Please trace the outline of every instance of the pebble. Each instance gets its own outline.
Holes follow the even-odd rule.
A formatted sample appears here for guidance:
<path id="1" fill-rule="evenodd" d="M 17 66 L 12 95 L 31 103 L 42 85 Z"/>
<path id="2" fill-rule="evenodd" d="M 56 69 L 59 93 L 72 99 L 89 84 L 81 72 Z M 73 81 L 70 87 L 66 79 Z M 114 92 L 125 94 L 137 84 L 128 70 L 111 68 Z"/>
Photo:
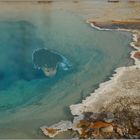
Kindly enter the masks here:
<path id="1" fill-rule="evenodd" d="M 114 121 L 114 114 L 110 112 L 107 112 L 106 114 L 106 118 L 104 118 L 104 121 L 108 123 L 110 123 Z"/>
<path id="2" fill-rule="evenodd" d="M 121 128 L 117 128 L 117 133 L 121 136 L 123 136 L 123 133 Z"/>
<path id="3" fill-rule="evenodd" d="M 112 121 L 115 119 L 112 118 L 104 118 L 104 121 L 108 123 L 114 122 Z"/>
<path id="4" fill-rule="evenodd" d="M 101 129 L 102 132 L 108 133 L 113 132 L 113 127 L 114 126 L 110 125 L 109 126 L 102 128 Z"/>

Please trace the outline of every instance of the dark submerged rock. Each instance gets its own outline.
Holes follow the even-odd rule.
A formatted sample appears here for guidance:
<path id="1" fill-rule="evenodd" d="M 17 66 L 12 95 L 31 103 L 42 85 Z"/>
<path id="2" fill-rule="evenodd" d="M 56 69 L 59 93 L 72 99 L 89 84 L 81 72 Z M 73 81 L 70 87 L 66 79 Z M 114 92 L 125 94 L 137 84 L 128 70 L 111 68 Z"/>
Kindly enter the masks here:
<path id="1" fill-rule="evenodd" d="M 34 52 L 33 55 L 33 62 L 36 68 L 41 69 L 42 69 L 42 70 L 46 76 L 54 76 L 57 72 L 58 65 L 63 62 L 63 57 L 57 53 L 53 51 L 46 49 L 42 48 L 44 49 L 39 49 Z"/>
<path id="2" fill-rule="evenodd" d="M 58 63 L 62 61 L 62 57 L 54 52 L 51 51 L 46 49 L 40 49 L 36 51 L 35 51 L 33 55 L 33 61 L 36 66 L 37 67 L 43 68 L 41 67 L 55 68 Z"/>

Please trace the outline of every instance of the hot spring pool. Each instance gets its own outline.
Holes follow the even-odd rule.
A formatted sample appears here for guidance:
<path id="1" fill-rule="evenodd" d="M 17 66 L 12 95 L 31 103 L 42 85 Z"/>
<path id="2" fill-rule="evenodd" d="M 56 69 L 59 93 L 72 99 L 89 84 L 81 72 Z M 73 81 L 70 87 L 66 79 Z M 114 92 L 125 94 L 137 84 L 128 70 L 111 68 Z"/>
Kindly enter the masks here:
<path id="1" fill-rule="evenodd" d="M 44 14 L 44 18 L 40 19 L 40 23 L 21 19 L 0 21 L 0 138 L 43 138 L 42 134 L 39 131 L 39 127 L 45 124 L 50 125 L 63 119 L 70 119 L 71 117 L 69 109 L 69 105 L 80 102 L 84 98 L 90 94 L 96 88 L 98 84 L 106 80 L 111 74 L 115 68 L 131 64 L 130 57 L 131 48 L 129 46 L 131 39 L 131 34 L 125 32 L 115 31 L 99 31 L 91 27 L 87 24 L 78 16 L 71 13 L 58 10 L 55 10 L 50 13 L 49 12 Z M 46 77 L 41 69 L 35 69 L 32 59 L 32 55 L 35 50 L 41 48 L 54 50 L 66 58 L 70 63 L 72 67 L 70 70 L 59 70 L 55 76 L 51 77 Z M 35 19 L 40 15 L 34 15 Z"/>

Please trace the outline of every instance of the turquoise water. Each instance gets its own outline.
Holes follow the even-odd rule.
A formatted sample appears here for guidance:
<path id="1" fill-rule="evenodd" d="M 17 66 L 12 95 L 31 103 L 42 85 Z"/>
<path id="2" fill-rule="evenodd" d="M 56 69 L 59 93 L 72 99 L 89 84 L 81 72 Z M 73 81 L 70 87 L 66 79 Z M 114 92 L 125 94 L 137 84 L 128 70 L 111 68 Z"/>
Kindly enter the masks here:
<path id="1" fill-rule="evenodd" d="M 111 31 L 99 31 L 92 28 L 82 20 L 79 16 L 66 12 L 54 10 L 51 14 L 48 11 L 43 17 L 40 22 L 35 22 L 19 19 L 15 21 L 6 20 L 0 22 L 0 138 L 43 138 L 43 136 L 39 129 L 39 127 L 46 124 L 50 125 L 63 119 L 71 119 L 72 117 L 69 110 L 69 105 L 80 102 L 84 98 L 94 91 L 98 84 L 106 80 L 111 74 L 115 68 L 122 66 L 130 65 L 129 52 L 130 54 L 132 48 L 128 47 L 131 40 L 131 34 L 125 32 Z M 72 69 L 68 71 L 60 71 L 53 77 L 46 77 L 40 69 L 35 69 L 32 60 L 32 53 L 39 48 L 44 48 L 56 51 L 67 58 L 72 63 Z M 39 14 L 35 16 L 38 18 Z"/>

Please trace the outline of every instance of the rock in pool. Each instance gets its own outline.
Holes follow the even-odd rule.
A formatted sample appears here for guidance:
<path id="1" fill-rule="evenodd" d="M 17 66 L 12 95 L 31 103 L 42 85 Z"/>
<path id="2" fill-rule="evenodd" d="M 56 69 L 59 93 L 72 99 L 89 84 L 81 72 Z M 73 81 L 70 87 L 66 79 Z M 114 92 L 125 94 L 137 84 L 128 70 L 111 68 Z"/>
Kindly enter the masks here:
<path id="1" fill-rule="evenodd" d="M 68 70 L 70 66 L 68 63 L 67 59 L 63 56 L 55 52 L 45 48 L 41 48 L 43 49 L 39 49 L 35 50 L 32 57 L 34 65 L 35 65 L 35 68 L 41 69 L 44 73 L 46 76 L 50 77 L 56 75 L 58 68 L 59 67 L 63 69 L 64 70 Z"/>

